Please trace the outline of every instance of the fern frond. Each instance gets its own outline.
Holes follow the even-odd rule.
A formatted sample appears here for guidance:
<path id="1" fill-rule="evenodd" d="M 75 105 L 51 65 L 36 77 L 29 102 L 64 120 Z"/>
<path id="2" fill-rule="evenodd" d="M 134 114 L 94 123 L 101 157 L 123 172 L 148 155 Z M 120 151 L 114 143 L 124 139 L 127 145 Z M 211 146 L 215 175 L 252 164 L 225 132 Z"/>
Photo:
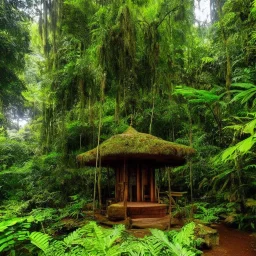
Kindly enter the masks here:
<path id="1" fill-rule="evenodd" d="M 149 238 L 145 240 L 145 246 L 147 250 L 150 254 L 151 255 L 155 256 L 159 255 L 163 248 L 163 244 L 155 241 L 154 239 Z"/>
<path id="2" fill-rule="evenodd" d="M 43 251 L 46 252 L 47 248 L 48 250 L 49 244 L 50 236 L 46 234 L 44 234 L 40 232 L 32 232 L 29 237 L 30 240 L 32 244 L 33 244 L 39 248 Z"/>
<path id="3" fill-rule="evenodd" d="M 76 230 L 70 234 L 65 238 L 64 239 L 63 241 L 66 246 L 69 247 L 70 247 L 75 244 L 81 244 L 81 233 L 79 229 Z"/>
<path id="4" fill-rule="evenodd" d="M 152 243 L 154 243 L 154 247 L 158 249 L 163 250 L 165 249 L 168 252 L 166 253 L 170 252 L 170 253 L 175 251 L 175 247 L 173 243 L 169 241 L 168 237 L 167 236 L 163 231 L 155 229 L 150 229 L 150 230 L 152 234 L 151 240 L 152 238 Z"/>
<path id="5" fill-rule="evenodd" d="M 112 248 L 111 247 L 117 239 L 121 237 L 121 233 L 125 230 L 125 226 L 123 225 L 116 225 L 112 231 L 108 236 L 105 236 L 106 240 L 105 238 L 106 247 L 108 248 Z"/>
<path id="6" fill-rule="evenodd" d="M 250 83 L 234 83 L 230 86 L 242 89 L 250 89 L 255 87 L 255 85 Z"/>
<path id="7" fill-rule="evenodd" d="M 227 169 L 226 171 L 222 172 L 219 174 L 215 176 L 214 176 L 212 180 L 214 181 L 215 180 L 219 180 L 225 177 L 234 171 L 233 169 Z"/>
<path id="8" fill-rule="evenodd" d="M 45 252 L 45 255 L 48 256 L 61 256 L 65 255 L 66 248 L 65 244 L 61 241 L 54 241 L 54 243 L 53 241 Z"/>
<path id="9" fill-rule="evenodd" d="M 216 95 L 216 93 L 212 91 L 200 90 L 195 89 L 190 87 L 176 87 L 174 94 L 175 95 L 181 95 L 189 100 L 190 103 L 199 103 L 208 104 L 213 103 L 219 100 L 220 98 L 220 96 Z"/>
<path id="10" fill-rule="evenodd" d="M 68 252 L 68 256 L 85 256 L 89 254 L 85 252 L 87 251 L 83 248 L 78 246 L 77 246 L 73 248 Z"/>
<path id="11" fill-rule="evenodd" d="M 250 99 L 254 99 L 253 102 L 253 107 L 256 103 L 255 97 L 256 93 L 256 87 L 254 84 L 248 83 L 236 83 L 231 85 L 233 86 L 231 87 L 237 87 L 242 89 L 238 91 L 238 92 L 230 102 L 231 103 L 232 103 L 236 101 L 240 101 L 242 104 L 246 104 Z M 233 90 L 235 91 L 230 91 L 233 92 L 237 92 L 237 90 Z"/>
<path id="12" fill-rule="evenodd" d="M 147 243 L 145 246 L 144 239 L 140 239 L 138 240 L 128 240 L 121 244 L 120 248 L 119 246 L 119 251 L 122 253 L 127 254 L 133 256 L 140 256 L 147 255 L 148 250 Z M 154 255 L 153 253 L 152 255 Z"/>
<path id="13" fill-rule="evenodd" d="M 17 218 L 19 217 L 8 220 L 0 222 L 0 232 L 2 232 L 7 229 L 8 229 L 8 227 L 16 225 L 17 223 L 21 223 L 25 221 L 27 219 L 25 218 Z"/>
<path id="14" fill-rule="evenodd" d="M 180 245 L 185 245 L 190 246 L 194 239 L 194 232 L 195 224 L 196 223 L 192 222 L 183 227 L 181 231 L 176 234 L 173 239 L 174 242 L 177 243 L 182 244 Z"/>
<path id="15" fill-rule="evenodd" d="M 255 119 L 251 121 L 246 124 L 243 130 L 243 133 L 249 134 L 253 135 L 255 133 L 256 127 L 256 117 Z"/>
<path id="16" fill-rule="evenodd" d="M 223 152 L 221 156 L 222 161 L 226 162 L 226 161 L 234 159 L 235 151 L 236 153 L 237 148 L 236 146 L 232 146 L 223 151 Z"/>
<path id="17" fill-rule="evenodd" d="M 121 247 L 119 245 L 115 245 L 111 247 L 105 252 L 105 255 L 108 256 L 113 256 L 120 255 L 119 247 Z"/>
<path id="18" fill-rule="evenodd" d="M 195 256 L 196 254 L 195 252 L 185 247 L 183 247 L 179 244 L 177 243 L 173 244 L 176 246 L 173 248 L 173 252 L 175 256 Z"/>

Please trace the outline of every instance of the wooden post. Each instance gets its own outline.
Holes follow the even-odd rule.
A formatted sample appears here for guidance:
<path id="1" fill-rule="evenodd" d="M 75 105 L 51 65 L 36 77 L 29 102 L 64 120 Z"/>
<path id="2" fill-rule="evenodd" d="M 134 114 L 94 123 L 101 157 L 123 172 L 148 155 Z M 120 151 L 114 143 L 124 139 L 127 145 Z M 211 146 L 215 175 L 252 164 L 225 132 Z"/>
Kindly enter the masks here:
<path id="1" fill-rule="evenodd" d="M 150 201 L 153 202 L 155 201 L 155 193 L 154 189 L 155 191 L 154 187 L 155 183 L 154 185 L 154 172 L 152 167 L 150 167 Z"/>
<path id="2" fill-rule="evenodd" d="M 120 190 L 119 186 L 120 178 L 120 171 L 118 167 L 116 167 L 115 170 L 115 199 L 119 201 L 120 200 L 120 196 L 118 191 Z"/>
<path id="3" fill-rule="evenodd" d="M 137 178 L 136 176 L 137 180 L 137 202 L 140 202 L 141 200 L 141 192 L 140 177 L 140 167 L 138 163 L 137 166 Z"/>
<path id="4" fill-rule="evenodd" d="M 141 173 L 141 192 L 142 202 L 144 202 L 145 201 L 144 196 L 144 178 L 145 174 L 144 170 L 144 166 L 142 164 Z"/>
<path id="5" fill-rule="evenodd" d="M 157 199 L 157 202 L 160 203 L 159 194 L 159 190 L 157 185 L 156 176 L 156 171 L 154 168 L 154 179 L 155 189 L 154 187 L 155 195 L 155 199 Z"/>
<path id="6" fill-rule="evenodd" d="M 128 192 L 127 194 L 128 190 L 128 183 L 126 182 L 124 182 L 124 204 L 125 216 L 124 216 L 126 221 L 127 218 L 127 202 Z"/>
<path id="7" fill-rule="evenodd" d="M 123 169 L 124 177 L 124 184 L 123 182 L 124 186 L 124 206 L 125 215 L 124 217 L 126 221 L 127 218 L 127 199 L 128 195 L 127 190 L 127 183 L 126 176 L 127 178 L 126 171 L 127 173 L 126 166 L 126 161 L 124 158 L 124 171 Z"/>
<path id="8" fill-rule="evenodd" d="M 108 167 L 107 170 L 107 196 L 109 199 L 111 195 L 110 192 L 110 171 Z"/>

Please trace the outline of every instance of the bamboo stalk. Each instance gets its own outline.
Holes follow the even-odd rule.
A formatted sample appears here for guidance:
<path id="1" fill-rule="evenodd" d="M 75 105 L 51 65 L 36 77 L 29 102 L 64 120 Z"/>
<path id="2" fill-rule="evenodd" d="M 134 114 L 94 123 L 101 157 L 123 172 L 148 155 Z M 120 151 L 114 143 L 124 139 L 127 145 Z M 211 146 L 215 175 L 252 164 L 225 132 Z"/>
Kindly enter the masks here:
<path id="1" fill-rule="evenodd" d="M 106 78 L 106 74 L 104 73 L 101 85 L 101 99 L 100 110 L 99 117 L 98 134 L 97 146 L 96 157 L 95 169 L 94 182 L 94 186 L 93 203 L 93 215 L 95 215 L 95 208 L 96 194 L 97 176 L 98 167 L 99 157 L 99 153 L 100 135 L 101 131 L 102 115 L 102 108 L 104 97 L 104 91 Z"/>

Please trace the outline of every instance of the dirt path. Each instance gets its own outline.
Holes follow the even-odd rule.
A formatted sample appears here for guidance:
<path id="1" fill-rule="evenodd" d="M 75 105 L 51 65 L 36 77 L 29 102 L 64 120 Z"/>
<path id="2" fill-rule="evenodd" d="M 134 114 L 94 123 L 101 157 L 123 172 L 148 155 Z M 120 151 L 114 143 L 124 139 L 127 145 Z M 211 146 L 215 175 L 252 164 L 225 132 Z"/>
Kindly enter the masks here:
<path id="1" fill-rule="evenodd" d="M 256 236 L 251 235 L 248 233 L 238 230 L 227 227 L 222 224 L 217 227 L 217 228 L 219 232 L 220 240 L 220 245 L 215 247 L 211 250 L 206 251 L 205 250 L 203 255 L 210 256 L 256 256 Z"/>

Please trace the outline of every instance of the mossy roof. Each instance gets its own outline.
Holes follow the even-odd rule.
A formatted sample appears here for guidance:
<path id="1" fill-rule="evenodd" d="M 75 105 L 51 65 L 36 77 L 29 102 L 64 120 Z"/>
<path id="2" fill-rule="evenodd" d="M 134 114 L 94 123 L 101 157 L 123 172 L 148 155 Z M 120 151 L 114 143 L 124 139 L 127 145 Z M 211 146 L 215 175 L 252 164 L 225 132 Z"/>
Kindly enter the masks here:
<path id="1" fill-rule="evenodd" d="M 112 136 L 101 144 L 99 146 L 99 153 L 101 164 L 101 166 L 114 166 L 118 165 L 125 159 L 133 162 L 136 161 L 144 162 L 146 164 L 154 165 L 159 167 L 164 166 L 177 166 L 181 165 L 185 163 L 187 157 L 194 154 L 195 150 L 193 148 L 179 144 L 167 141 L 149 134 L 137 132 L 133 127 L 129 127 L 124 133 Z M 90 166 L 95 166 L 97 151 L 97 147 L 93 149 L 81 154 L 77 156 L 77 160 L 81 165 Z"/>

